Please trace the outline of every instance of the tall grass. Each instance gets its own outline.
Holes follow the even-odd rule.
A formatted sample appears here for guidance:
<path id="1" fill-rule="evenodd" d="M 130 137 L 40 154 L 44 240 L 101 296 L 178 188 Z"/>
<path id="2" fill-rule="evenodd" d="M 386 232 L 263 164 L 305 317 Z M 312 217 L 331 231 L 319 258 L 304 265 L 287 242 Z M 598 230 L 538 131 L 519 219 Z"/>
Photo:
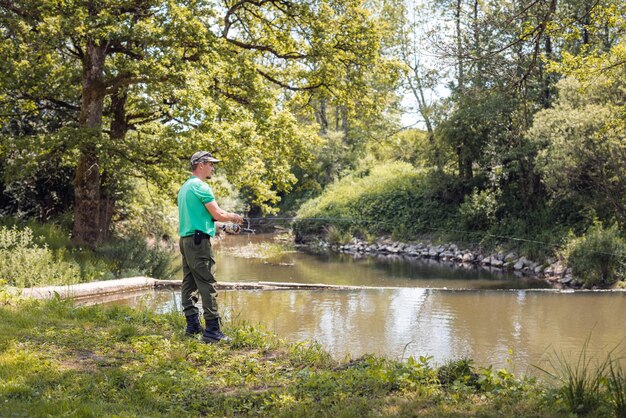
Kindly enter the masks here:
<path id="1" fill-rule="evenodd" d="M 616 417 L 622 418 L 626 418 L 626 373 L 624 369 L 617 360 L 613 359 L 608 364 L 608 372 L 607 387 L 610 401 L 613 407 L 613 411 Z"/>
<path id="2" fill-rule="evenodd" d="M 591 339 L 591 334 L 585 341 L 578 355 L 575 359 L 563 353 L 554 352 L 548 358 L 548 364 L 551 370 L 538 366 L 534 366 L 558 382 L 558 393 L 570 412 L 579 415 L 595 414 L 601 406 L 607 403 L 602 401 L 608 398 L 614 406 L 614 411 L 618 417 L 624 417 L 625 408 L 624 395 L 625 382 L 623 370 L 619 364 L 618 359 L 614 358 L 614 353 L 617 347 L 609 352 L 604 359 L 600 360 L 596 357 L 590 355 L 589 346 Z"/>

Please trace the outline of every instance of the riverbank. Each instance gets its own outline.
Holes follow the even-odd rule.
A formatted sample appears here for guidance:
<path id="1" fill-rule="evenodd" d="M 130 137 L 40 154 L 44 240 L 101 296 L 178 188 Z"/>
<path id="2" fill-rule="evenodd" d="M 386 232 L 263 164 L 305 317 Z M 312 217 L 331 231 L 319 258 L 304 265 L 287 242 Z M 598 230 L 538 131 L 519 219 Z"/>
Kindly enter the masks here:
<path id="1" fill-rule="evenodd" d="M 484 253 L 480 251 L 461 248 L 453 243 L 434 244 L 427 242 L 408 243 L 393 241 L 387 238 L 381 238 L 372 243 L 353 237 L 350 242 L 345 244 L 334 244 L 321 240 L 307 244 L 307 246 L 321 249 L 358 255 L 375 254 L 430 259 L 446 263 L 453 263 L 465 267 L 472 268 L 476 267 L 499 271 L 511 271 L 517 275 L 536 278 L 548 282 L 553 288 L 562 289 L 579 289 L 583 287 L 583 282 L 573 277 L 571 268 L 567 267 L 562 260 L 551 258 L 542 263 L 531 260 L 514 252 L 494 252 Z"/>
<path id="2" fill-rule="evenodd" d="M 570 413 L 561 388 L 513 375 L 505 370 L 475 369 L 468 361 L 460 360 L 437 368 L 429 364 L 429 358 L 419 358 L 401 362 L 373 356 L 335 361 L 318 344 L 286 343 L 260 328 L 244 323 L 226 323 L 223 328 L 233 339 L 231 344 L 206 345 L 184 336 L 184 318 L 179 314 L 157 314 L 147 311 L 123 308 L 77 307 L 66 301 L 11 301 L 0 308 L 0 416 L 9 416 L 233 416 L 465 416 L 469 415 L 566 416 Z M 610 393 L 603 388 L 593 410 L 594 416 L 612 416 Z"/>

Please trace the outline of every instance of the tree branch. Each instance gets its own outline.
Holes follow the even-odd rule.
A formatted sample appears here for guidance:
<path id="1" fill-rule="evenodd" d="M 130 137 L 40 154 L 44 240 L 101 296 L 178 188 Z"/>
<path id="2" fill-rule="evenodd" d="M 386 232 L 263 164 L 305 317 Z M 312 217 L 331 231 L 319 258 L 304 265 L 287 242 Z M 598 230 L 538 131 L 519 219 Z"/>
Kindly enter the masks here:
<path id="1" fill-rule="evenodd" d="M 313 85 L 302 87 L 295 87 L 288 84 L 282 82 L 278 80 L 269 74 L 257 68 L 257 73 L 258 73 L 269 81 L 291 91 L 308 91 L 317 89 L 326 85 L 324 83 L 320 83 Z"/>
<path id="2" fill-rule="evenodd" d="M 308 58 L 309 55 L 294 51 L 285 53 L 281 53 L 270 47 L 265 45 L 254 44 L 250 44 L 242 42 L 238 40 L 229 38 L 223 38 L 228 42 L 237 46 L 244 49 L 261 51 L 268 52 L 278 58 L 285 59 L 301 59 Z"/>
<path id="3" fill-rule="evenodd" d="M 278 2 L 267 0 L 262 0 L 257 2 L 248 0 L 241 0 L 230 7 L 224 17 L 224 27 L 222 31 L 222 37 L 228 42 L 241 48 L 249 50 L 254 50 L 268 52 L 278 58 L 285 59 L 303 59 L 308 57 L 308 55 L 295 51 L 284 53 L 282 53 L 271 47 L 266 45 L 252 43 L 248 43 L 228 37 L 229 32 L 233 22 L 231 19 L 232 16 L 236 16 L 237 11 L 248 4 L 250 4 L 260 8 L 267 3 L 273 4 L 277 9 L 286 14 L 288 12 L 277 5 Z M 289 7 L 292 5 L 287 2 L 283 2 Z M 245 26 L 242 21 L 242 26 Z"/>

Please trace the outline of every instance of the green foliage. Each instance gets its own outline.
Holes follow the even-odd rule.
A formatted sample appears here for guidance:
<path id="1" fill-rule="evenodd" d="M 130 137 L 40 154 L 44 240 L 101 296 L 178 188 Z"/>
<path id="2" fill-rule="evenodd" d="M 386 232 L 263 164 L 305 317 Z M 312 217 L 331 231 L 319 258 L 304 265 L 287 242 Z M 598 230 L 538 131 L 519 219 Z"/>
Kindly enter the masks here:
<path id="1" fill-rule="evenodd" d="M 619 361 L 613 358 L 613 354 L 609 353 L 606 358 L 600 361 L 592 356 L 589 351 L 590 335 L 582 346 L 578 356 L 574 359 L 563 353 L 554 352 L 548 359 L 549 369 L 537 367 L 560 384 L 557 388 L 558 396 L 563 400 L 569 411 L 578 415 L 586 415 L 599 412 L 612 403 L 614 408 L 619 400 L 619 390 L 623 390 L 623 375 L 615 368 Z M 617 376 L 617 381 L 613 380 Z M 623 400 L 623 391 L 621 395 Z"/>
<path id="2" fill-rule="evenodd" d="M 474 370 L 471 359 L 461 359 L 457 360 L 453 360 L 448 362 L 439 368 L 437 372 L 437 377 L 440 383 L 444 386 L 458 386 L 462 385 L 467 386 L 474 386 L 477 384 L 479 376 Z"/>
<path id="3" fill-rule="evenodd" d="M 163 240 L 174 240 L 178 235 L 178 213 L 175 199 L 176 193 L 171 185 L 164 185 L 158 189 L 145 181 L 133 181 L 129 190 L 118 202 L 118 213 L 114 224 L 116 232 L 123 236 L 142 236 L 150 239 Z"/>
<path id="4" fill-rule="evenodd" d="M 73 201 L 72 177 L 74 173 L 72 167 L 68 166 L 68 162 L 56 157 L 45 156 L 41 160 L 33 158 L 31 148 L 37 148 L 38 144 L 18 139 L 6 144 L 6 148 L 2 146 L 4 140 L 0 130 L 0 209 L 1 213 L 17 215 L 24 219 L 35 219 L 39 221 L 47 221 L 58 218 L 68 211 Z"/>
<path id="5" fill-rule="evenodd" d="M 479 191 L 475 188 L 472 193 L 466 196 L 465 201 L 459 206 L 459 213 L 461 221 L 465 229 L 470 230 L 486 230 L 496 222 L 496 213 L 499 205 L 497 192 L 487 190 Z"/>
<path id="6" fill-rule="evenodd" d="M 395 160 L 407 162 L 416 167 L 426 167 L 430 166 L 429 162 L 433 160 L 432 154 L 434 151 L 429 145 L 427 132 L 416 129 L 407 129 L 381 140 L 373 141 L 368 144 L 369 151 L 368 155 L 378 162 L 388 160 Z"/>
<path id="7" fill-rule="evenodd" d="M 0 217 L 0 224 L 10 228 L 23 229 L 27 228 L 31 230 L 32 234 L 33 242 L 41 246 L 45 246 L 53 250 L 65 249 L 71 247 L 71 243 L 68 229 L 53 222 L 42 223 L 34 220 L 23 222 L 11 217 Z"/>
<path id="8" fill-rule="evenodd" d="M 572 269 L 573 275 L 583 281 L 586 287 L 600 286 L 602 287 L 609 286 L 626 277 L 626 243 L 617 224 L 605 229 L 601 223 L 597 221 L 589 228 L 585 234 L 579 237 L 571 236 L 566 244 L 563 254 L 567 263 Z"/>
<path id="9" fill-rule="evenodd" d="M 448 189 L 440 186 L 428 172 L 416 169 L 408 163 L 400 162 L 383 162 L 372 167 L 363 167 L 329 186 L 321 196 L 308 202 L 302 206 L 298 213 L 299 221 L 293 226 L 298 238 L 310 235 L 322 235 L 324 227 L 328 230 L 330 224 L 343 233 L 358 234 L 394 234 L 394 236 L 407 238 L 419 232 L 429 231 L 433 228 L 440 227 L 453 210 L 448 199 Z M 321 222 L 315 220 L 309 221 L 305 218 L 323 218 L 329 221 Z"/>
<path id="10" fill-rule="evenodd" d="M 610 359 L 608 363 L 608 369 L 607 388 L 615 416 L 618 417 L 622 417 L 626 416 L 626 372 L 620 363 L 618 359 Z"/>
<path id="11" fill-rule="evenodd" d="M 135 236 L 125 239 L 117 239 L 98 247 L 94 251 L 96 258 L 103 261 L 114 278 L 137 276 L 145 276 L 160 279 L 171 279 L 180 271 L 181 266 L 175 262 L 177 257 L 168 247 L 160 248 L 158 241 L 154 245 L 149 245 L 144 238 Z"/>
<path id="12" fill-rule="evenodd" d="M 0 278 L 11 286 L 22 287 L 30 287 L 45 284 L 68 284 L 77 283 L 80 278 L 79 269 L 76 263 L 68 262 L 58 258 L 46 245 L 41 246 L 35 243 L 33 231 L 27 227 L 21 230 L 14 227 L 10 229 L 4 226 L 0 230 Z"/>
<path id="13" fill-rule="evenodd" d="M 94 250 L 74 247 L 70 243 L 67 232 L 52 223 L 41 224 L 33 221 L 29 222 L 24 226 L 12 219 L 2 217 L 2 222 L 13 227 L 2 226 L 0 237 L 2 241 L 0 250 L 5 257 L 0 261 L 2 272 L 0 279 L 4 278 L 11 285 L 21 287 L 58 284 L 67 284 L 141 275 L 168 280 L 178 274 L 180 265 L 175 254 L 162 240 L 151 240 L 151 245 L 144 239 L 134 234 L 127 238 L 117 238 L 101 246 Z"/>
<path id="14" fill-rule="evenodd" d="M 537 157 L 537 167 L 553 199 L 558 200 L 568 199 L 574 202 L 574 207 L 581 207 L 588 211 L 596 213 L 600 219 L 607 222 L 626 220 L 626 186 L 622 180 L 626 175 L 626 162 L 623 150 L 626 130 L 623 99 L 626 88 L 626 78 L 611 80 L 599 76 L 591 83 L 584 85 L 572 78 L 563 79 L 558 85 L 559 91 L 559 99 L 553 107 L 538 112 L 527 135 L 541 148 Z"/>
<path id="15" fill-rule="evenodd" d="M 342 229 L 341 229 L 334 225 L 329 225 L 325 230 L 324 234 L 329 243 L 334 245 L 339 244 L 339 245 L 343 244 L 347 244 L 352 238 L 351 233 Z"/>

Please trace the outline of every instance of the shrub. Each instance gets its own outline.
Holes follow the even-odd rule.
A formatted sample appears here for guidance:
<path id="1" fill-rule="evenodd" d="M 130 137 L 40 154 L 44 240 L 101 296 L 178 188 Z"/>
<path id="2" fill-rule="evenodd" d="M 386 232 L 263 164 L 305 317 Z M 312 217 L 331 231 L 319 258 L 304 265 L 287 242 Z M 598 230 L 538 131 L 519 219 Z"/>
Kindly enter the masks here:
<path id="1" fill-rule="evenodd" d="M 59 226 L 61 220 L 60 218 L 53 222 L 42 223 L 32 220 L 25 222 L 13 217 L 2 217 L 0 220 L 0 224 L 10 228 L 24 229 L 27 228 L 32 230 L 33 242 L 41 246 L 45 245 L 52 250 L 56 250 L 71 247 L 71 242 L 69 236 L 69 229 Z"/>
<path id="2" fill-rule="evenodd" d="M 572 269 L 573 275 L 582 280 L 586 287 L 599 286 L 609 286 L 625 277 L 626 243 L 620 235 L 618 226 L 614 225 L 609 228 L 604 228 L 600 222 L 595 222 L 582 237 L 570 237 L 565 247 L 563 254 L 567 263 Z"/>
<path id="3" fill-rule="evenodd" d="M 134 236 L 128 239 L 119 239 L 98 247 L 95 251 L 97 258 L 102 258 L 108 266 L 114 277 L 125 277 L 137 275 L 143 275 L 160 279 L 168 279 L 175 275 L 181 267 L 174 262 L 176 257 L 175 253 L 165 248 L 161 248 L 157 245 L 149 245 L 144 238 Z"/>
<path id="4" fill-rule="evenodd" d="M 579 416 L 583 415 L 602 415 L 598 412 L 606 402 L 602 402 L 608 396 L 615 411 L 623 410 L 624 392 L 623 372 L 618 364 L 619 360 L 614 358 L 611 351 L 604 359 L 595 358 L 591 353 L 589 347 L 591 339 L 590 334 L 585 341 L 577 357 L 571 353 L 559 353 L 555 351 L 548 358 L 548 369 L 536 366 L 540 370 L 544 372 L 558 383 L 558 396 L 563 400 L 569 411 Z"/>
<path id="5" fill-rule="evenodd" d="M 331 225 L 326 228 L 326 237 L 327 241 L 331 244 L 346 244 L 352 239 L 352 235 L 347 231 L 343 231 L 339 228 L 333 225 Z"/>
<path id="6" fill-rule="evenodd" d="M 8 285 L 20 287 L 28 287 L 47 284 L 68 284 L 77 283 L 80 278 L 80 270 L 76 263 L 64 261 L 57 256 L 45 245 L 41 246 L 35 243 L 34 235 L 31 229 L 27 227 L 23 229 L 1 227 L 0 232 L 0 280 L 6 281 Z"/>
<path id="7" fill-rule="evenodd" d="M 451 360 L 439 368 L 437 372 L 437 376 L 440 383 L 444 386 L 462 385 L 471 386 L 475 386 L 478 381 L 478 374 L 474 372 L 474 368 L 470 359 L 464 358 L 463 359 Z"/>
<path id="8" fill-rule="evenodd" d="M 470 195 L 466 196 L 465 201 L 459 206 L 459 212 L 462 224 L 468 230 L 485 230 L 495 223 L 496 219 L 496 212 L 498 208 L 498 204 L 497 193 L 489 190 L 479 191 L 475 189 Z"/>

